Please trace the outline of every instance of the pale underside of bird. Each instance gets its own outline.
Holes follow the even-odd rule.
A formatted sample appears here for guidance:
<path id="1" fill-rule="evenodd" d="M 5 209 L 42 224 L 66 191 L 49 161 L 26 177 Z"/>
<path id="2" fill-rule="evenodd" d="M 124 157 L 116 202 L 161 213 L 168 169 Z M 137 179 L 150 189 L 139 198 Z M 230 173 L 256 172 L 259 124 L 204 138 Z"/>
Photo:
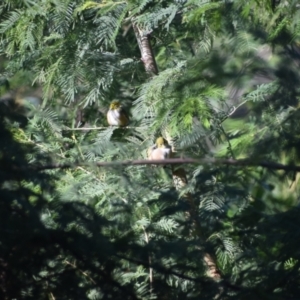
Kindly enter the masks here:
<path id="1" fill-rule="evenodd" d="M 171 152 L 171 148 L 167 147 L 157 147 L 157 145 L 154 145 L 148 149 L 148 156 L 149 160 L 163 160 L 169 158 L 170 158 Z"/>
<path id="2" fill-rule="evenodd" d="M 109 125 L 114 126 L 127 126 L 129 122 L 129 120 L 125 112 L 121 106 L 114 108 L 110 107 L 109 111 L 107 113 L 107 120 Z"/>

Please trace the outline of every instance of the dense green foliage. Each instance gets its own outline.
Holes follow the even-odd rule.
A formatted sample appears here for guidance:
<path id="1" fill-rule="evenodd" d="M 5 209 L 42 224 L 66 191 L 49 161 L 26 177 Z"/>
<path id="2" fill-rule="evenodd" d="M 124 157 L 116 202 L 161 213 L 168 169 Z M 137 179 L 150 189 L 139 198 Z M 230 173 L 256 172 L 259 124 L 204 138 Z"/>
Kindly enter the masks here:
<path id="1" fill-rule="evenodd" d="M 0 5 L 0 140 L 0 229 L 0 299 L 179 299 L 296 299 L 300 298 L 299 281 L 300 250 L 297 243 L 300 237 L 299 198 L 299 176 L 292 167 L 300 161 L 300 126 L 299 122 L 300 80 L 300 14 L 298 1 L 214 0 L 167 1 L 139 0 L 118 1 L 48 0 L 3 0 Z M 219 163 L 187 164 L 183 166 L 189 183 L 180 190 L 175 189 L 170 167 L 152 167 L 141 165 L 99 167 L 96 163 L 146 159 L 146 149 L 161 135 L 174 142 L 177 157 L 220 159 Z M 133 22 L 149 36 L 160 74 L 149 78 L 145 72 L 137 40 L 132 27 Z M 130 113 L 131 122 L 128 128 L 114 128 L 107 125 L 106 112 L 112 99 L 120 100 Z M 208 253 L 212 254 L 221 273 L 221 280 L 209 278 L 203 258 Z M 286 170 L 273 170 L 274 163 L 287 164 Z M 246 159 L 246 163 L 234 165 L 229 163 Z M 193 202 L 187 201 L 187 192 Z"/>

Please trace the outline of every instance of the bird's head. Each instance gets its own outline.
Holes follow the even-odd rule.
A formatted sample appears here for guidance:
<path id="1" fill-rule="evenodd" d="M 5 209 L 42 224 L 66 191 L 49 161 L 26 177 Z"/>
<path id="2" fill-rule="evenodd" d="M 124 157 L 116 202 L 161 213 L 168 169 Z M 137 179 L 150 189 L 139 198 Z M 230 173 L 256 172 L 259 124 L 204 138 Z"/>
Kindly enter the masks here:
<path id="1" fill-rule="evenodd" d="M 121 106 L 120 102 L 116 100 L 115 100 L 111 102 L 109 109 L 111 110 L 115 110 L 120 108 Z"/>
<path id="2" fill-rule="evenodd" d="M 158 137 L 156 140 L 156 145 L 158 148 L 162 148 L 167 146 L 168 144 L 166 140 L 162 137 Z"/>

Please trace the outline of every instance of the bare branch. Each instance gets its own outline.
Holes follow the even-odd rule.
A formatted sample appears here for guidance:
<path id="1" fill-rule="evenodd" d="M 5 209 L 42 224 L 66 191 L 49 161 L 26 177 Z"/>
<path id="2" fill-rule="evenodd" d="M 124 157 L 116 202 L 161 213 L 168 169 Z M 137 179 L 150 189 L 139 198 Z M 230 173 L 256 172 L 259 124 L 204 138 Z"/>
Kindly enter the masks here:
<path id="1" fill-rule="evenodd" d="M 222 165 L 250 167 L 260 167 L 273 170 L 280 170 L 287 171 L 300 172 L 300 166 L 294 165 L 286 165 L 274 162 L 268 161 L 256 161 L 252 159 L 222 159 L 206 158 L 202 159 L 184 158 L 169 158 L 171 159 L 159 160 L 130 160 L 126 161 L 104 162 L 91 162 L 93 163 L 80 162 L 72 164 L 62 164 L 40 165 L 30 165 L 26 167 L 20 167 L 15 165 L 11 168 L 17 171 L 22 170 L 26 170 L 30 169 L 38 171 L 56 169 L 75 168 L 79 166 L 86 166 L 109 167 L 126 166 L 149 165 L 164 165 L 168 164 L 172 165 L 185 164 L 191 164 L 214 165 Z"/>

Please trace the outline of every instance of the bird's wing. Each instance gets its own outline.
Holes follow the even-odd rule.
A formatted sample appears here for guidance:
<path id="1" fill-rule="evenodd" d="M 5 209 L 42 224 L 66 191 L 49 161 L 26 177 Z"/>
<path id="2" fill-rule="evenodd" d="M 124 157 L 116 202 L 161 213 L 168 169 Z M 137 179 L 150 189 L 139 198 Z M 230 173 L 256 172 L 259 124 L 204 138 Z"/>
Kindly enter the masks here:
<path id="1" fill-rule="evenodd" d="M 170 158 L 171 156 L 172 150 L 171 152 L 171 147 L 167 146 L 169 147 L 164 148 L 164 158 Z"/>
<path id="2" fill-rule="evenodd" d="M 120 117 L 122 125 L 125 126 L 129 123 L 129 116 L 125 109 L 122 106 L 120 109 Z"/>

